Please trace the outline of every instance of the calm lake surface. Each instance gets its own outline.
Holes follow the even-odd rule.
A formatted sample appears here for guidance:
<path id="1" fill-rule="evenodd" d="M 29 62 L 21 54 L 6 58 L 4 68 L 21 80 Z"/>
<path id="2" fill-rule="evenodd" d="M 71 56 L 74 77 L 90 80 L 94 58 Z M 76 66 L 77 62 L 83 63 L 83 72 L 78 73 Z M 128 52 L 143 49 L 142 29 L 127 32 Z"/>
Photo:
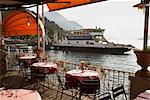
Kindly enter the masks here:
<path id="1" fill-rule="evenodd" d="M 57 60 L 66 62 L 70 62 L 79 64 L 81 60 L 86 61 L 88 61 L 92 64 L 90 65 L 96 66 L 109 68 L 118 70 L 125 71 L 134 72 L 141 68 L 137 63 L 136 61 L 137 59 L 133 51 L 128 52 L 127 55 L 119 55 L 103 54 L 97 53 L 81 52 L 67 52 L 56 50 L 49 50 L 51 51 L 47 51 L 47 55 L 49 56 L 51 60 Z M 125 44 L 130 44 L 134 46 L 136 47 L 134 48 L 142 49 L 143 45 L 143 40 L 121 40 L 119 41 L 118 39 L 118 42 L 114 41 L 111 42 Z M 150 45 L 150 41 L 148 41 L 148 45 Z"/>
<path id="2" fill-rule="evenodd" d="M 81 60 L 86 61 L 88 61 L 92 64 L 90 65 L 96 66 L 109 68 L 123 71 L 135 72 L 136 71 L 139 69 L 141 68 L 139 67 L 141 66 L 137 65 L 136 61 L 136 57 L 134 53 L 133 52 L 133 51 L 127 53 L 129 54 L 123 55 L 117 55 L 105 54 L 84 52 L 75 52 L 71 51 L 67 52 L 58 50 L 49 50 L 51 51 L 46 51 L 46 53 L 49 57 L 52 60 L 56 60 L 60 61 L 76 63 L 79 64 Z"/>

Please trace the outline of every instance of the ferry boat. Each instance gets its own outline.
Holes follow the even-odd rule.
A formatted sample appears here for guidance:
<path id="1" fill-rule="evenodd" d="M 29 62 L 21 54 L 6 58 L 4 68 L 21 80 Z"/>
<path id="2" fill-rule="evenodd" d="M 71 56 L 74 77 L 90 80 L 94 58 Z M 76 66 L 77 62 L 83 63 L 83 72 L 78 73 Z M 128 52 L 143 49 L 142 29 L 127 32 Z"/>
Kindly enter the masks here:
<path id="1" fill-rule="evenodd" d="M 96 29 L 90 28 L 92 29 L 86 29 L 74 30 L 70 31 L 70 32 L 67 36 L 67 42 L 64 43 L 64 42 L 58 44 L 57 42 L 57 44 L 53 44 L 53 45 L 55 49 L 59 49 L 67 51 L 75 51 L 96 52 L 107 54 L 126 54 L 124 53 L 129 51 L 134 47 L 130 45 L 120 44 L 116 44 L 112 42 L 109 42 L 104 36 L 104 29 L 100 29 L 99 27 L 99 29 L 95 28 Z"/>

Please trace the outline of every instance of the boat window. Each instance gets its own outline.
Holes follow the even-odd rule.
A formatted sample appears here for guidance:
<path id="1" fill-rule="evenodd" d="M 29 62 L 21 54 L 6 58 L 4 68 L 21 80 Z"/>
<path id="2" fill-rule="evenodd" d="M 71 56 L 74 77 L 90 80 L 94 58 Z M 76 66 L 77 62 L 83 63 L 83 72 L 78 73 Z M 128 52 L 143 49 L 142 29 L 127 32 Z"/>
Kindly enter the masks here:
<path id="1" fill-rule="evenodd" d="M 102 41 L 98 41 L 98 43 L 102 44 Z"/>
<path id="2" fill-rule="evenodd" d="M 102 40 L 102 36 L 95 36 L 94 38 L 95 42 L 103 41 Z"/>
<path id="3" fill-rule="evenodd" d="M 94 38 L 99 39 L 99 37 L 97 36 Z"/>
<path id="4" fill-rule="evenodd" d="M 102 39 L 102 36 L 95 36 L 95 39 Z"/>
<path id="5" fill-rule="evenodd" d="M 89 41 L 86 41 L 86 44 L 89 44 Z"/>
<path id="6" fill-rule="evenodd" d="M 94 42 L 90 42 L 89 44 L 94 44 Z"/>
<path id="7" fill-rule="evenodd" d="M 107 44 L 107 42 L 102 42 L 102 44 Z"/>

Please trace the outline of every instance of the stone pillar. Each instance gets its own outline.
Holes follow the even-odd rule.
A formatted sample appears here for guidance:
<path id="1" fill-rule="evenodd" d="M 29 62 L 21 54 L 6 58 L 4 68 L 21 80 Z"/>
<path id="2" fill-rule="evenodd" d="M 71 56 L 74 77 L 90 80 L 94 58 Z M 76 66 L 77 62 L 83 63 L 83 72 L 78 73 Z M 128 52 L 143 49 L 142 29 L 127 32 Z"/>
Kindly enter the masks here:
<path id="1" fill-rule="evenodd" d="M 131 100 L 135 99 L 138 95 L 139 94 L 142 92 L 143 92 L 148 89 L 150 89 L 150 78 L 146 78 L 138 77 L 133 75 L 129 77 L 130 82 L 131 80 L 130 91 L 130 100 Z"/>

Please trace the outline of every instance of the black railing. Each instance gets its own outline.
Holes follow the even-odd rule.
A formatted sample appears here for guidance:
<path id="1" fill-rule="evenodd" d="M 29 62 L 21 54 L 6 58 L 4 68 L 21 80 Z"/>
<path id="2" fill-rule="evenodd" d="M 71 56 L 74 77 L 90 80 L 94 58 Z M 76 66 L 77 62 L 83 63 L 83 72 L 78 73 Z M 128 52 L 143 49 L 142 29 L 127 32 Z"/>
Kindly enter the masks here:
<path id="1" fill-rule="evenodd" d="M 130 88 L 130 83 L 129 78 L 130 74 L 134 74 L 134 73 L 122 71 L 116 70 L 111 69 L 97 66 L 87 66 L 91 68 L 95 67 L 97 72 L 99 73 L 100 79 L 101 80 L 100 83 L 101 81 L 100 88 L 100 94 L 110 91 L 111 91 L 112 87 L 116 86 L 116 85 L 120 84 L 124 85 L 125 89 L 125 90 L 129 97 L 130 91 L 129 92 Z M 66 73 L 64 72 L 72 69 L 75 69 L 81 66 L 79 65 L 81 64 L 76 64 L 68 62 L 56 61 L 51 61 L 57 63 L 58 67 L 62 70 L 59 71 L 64 73 L 61 75 L 63 75 Z"/>

